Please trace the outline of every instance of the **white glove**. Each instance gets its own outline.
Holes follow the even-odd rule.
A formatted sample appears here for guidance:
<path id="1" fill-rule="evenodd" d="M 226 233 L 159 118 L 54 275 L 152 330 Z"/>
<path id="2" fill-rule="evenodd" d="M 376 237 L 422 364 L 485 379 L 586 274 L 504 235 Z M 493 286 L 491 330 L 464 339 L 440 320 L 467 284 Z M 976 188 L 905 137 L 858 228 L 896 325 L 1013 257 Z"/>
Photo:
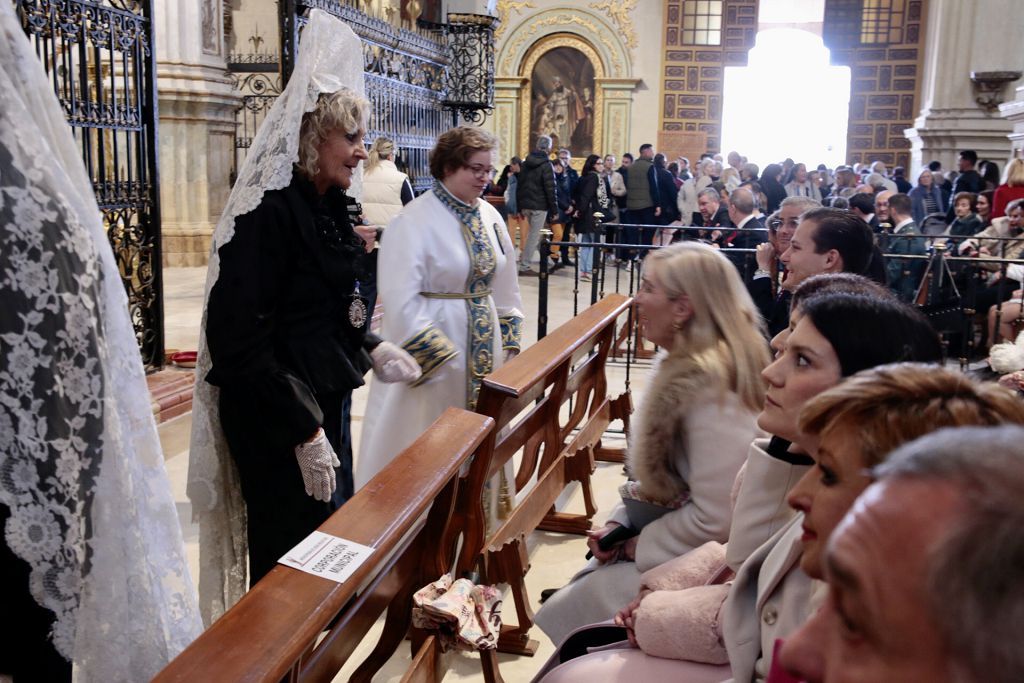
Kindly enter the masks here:
<path id="1" fill-rule="evenodd" d="M 384 341 L 379 344 L 370 354 L 373 362 L 373 370 L 379 380 L 386 383 L 405 382 L 413 382 L 421 377 L 421 368 L 414 358 L 404 350 L 393 343 Z"/>
<path id="2" fill-rule="evenodd" d="M 334 468 L 340 466 L 340 462 L 321 427 L 312 441 L 295 446 L 295 452 L 302 475 L 306 493 L 320 501 L 329 502 L 336 487 L 336 477 Z"/>

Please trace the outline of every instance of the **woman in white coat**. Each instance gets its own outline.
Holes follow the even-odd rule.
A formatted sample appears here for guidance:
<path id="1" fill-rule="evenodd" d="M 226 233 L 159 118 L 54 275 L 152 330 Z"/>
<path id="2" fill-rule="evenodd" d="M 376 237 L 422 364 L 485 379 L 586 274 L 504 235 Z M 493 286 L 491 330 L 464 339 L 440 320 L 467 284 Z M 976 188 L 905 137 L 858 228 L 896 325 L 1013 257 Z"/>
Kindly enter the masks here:
<path id="1" fill-rule="evenodd" d="M 768 349 L 760 338 L 760 320 L 736 270 L 718 251 L 699 243 L 688 241 L 652 253 L 646 258 L 640 292 L 636 299 L 646 336 L 667 351 L 655 370 L 649 390 L 635 416 L 628 454 L 628 467 L 642 497 L 671 509 L 642 528 L 638 535 L 606 552 L 598 547 L 598 540 L 618 526 L 631 526 L 625 507 L 617 507 L 604 527 L 591 532 L 589 544 L 596 558 L 567 585 L 551 596 L 536 616 L 536 622 L 556 644 L 575 627 L 610 618 L 637 593 L 643 572 L 712 540 L 725 541 L 731 520 L 730 490 L 755 430 L 754 417 L 764 394 L 760 373 L 768 361 Z"/>
<path id="2" fill-rule="evenodd" d="M 475 127 L 459 127 L 442 134 L 430 156 L 430 170 L 435 179 L 433 188 L 407 205 L 390 223 L 382 238 L 378 263 L 378 293 L 384 308 L 381 336 L 400 345 L 418 361 L 423 374 L 418 382 L 399 386 L 373 382 L 365 416 L 355 474 L 355 487 L 360 488 L 426 429 L 450 405 L 474 410 L 482 378 L 519 350 L 522 313 L 514 250 L 501 214 L 479 198 L 492 176 L 496 139 L 487 132 Z"/>

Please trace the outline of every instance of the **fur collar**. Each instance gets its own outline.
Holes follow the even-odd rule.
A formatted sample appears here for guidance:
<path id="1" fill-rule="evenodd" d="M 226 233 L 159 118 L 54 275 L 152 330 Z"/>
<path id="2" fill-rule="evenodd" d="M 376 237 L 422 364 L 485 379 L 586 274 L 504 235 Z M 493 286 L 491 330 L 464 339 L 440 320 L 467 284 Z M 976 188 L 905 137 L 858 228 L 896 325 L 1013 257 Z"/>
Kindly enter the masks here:
<path id="1" fill-rule="evenodd" d="M 676 466 L 680 457 L 686 457 L 687 443 L 686 420 L 697 396 L 708 397 L 709 391 L 717 382 L 689 356 L 661 355 L 652 370 L 652 381 L 633 421 L 627 459 L 627 468 L 631 477 L 639 482 L 640 492 L 646 497 L 663 504 L 670 504 L 689 492 L 689 486 Z"/>

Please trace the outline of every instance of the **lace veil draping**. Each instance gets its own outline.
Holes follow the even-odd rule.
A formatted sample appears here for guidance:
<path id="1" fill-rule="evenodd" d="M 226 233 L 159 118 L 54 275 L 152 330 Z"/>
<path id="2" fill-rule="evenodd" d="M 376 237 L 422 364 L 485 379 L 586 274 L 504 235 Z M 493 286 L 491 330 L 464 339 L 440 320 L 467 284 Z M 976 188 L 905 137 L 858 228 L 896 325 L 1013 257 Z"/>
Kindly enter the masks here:
<path id="1" fill-rule="evenodd" d="M 348 88 L 364 96 L 362 44 L 349 26 L 321 10 L 313 10 L 302 36 L 296 66 L 287 85 L 259 129 L 213 235 L 206 284 L 197 364 L 187 491 L 200 532 L 200 606 L 207 625 L 233 605 L 245 591 L 247 572 L 246 517 L 237 472 L 220 425 L 217 388 L 204 381 L 211 367 L 205 332 L 208 298 L 219 274 L 218 249 L 233 238 L 236 218 L 257 208 L 265 192 L 288 187 L 298 155 L 298 141 L 302 116 L 315 108 L 319 95 Z M 361 168 L 354 176 L 348 194 L 358 197 L 361 189 Z"/>
<path id="2" fill-rule="evenodd" d="M 165 469 L 127 299 L 94 195 L 69 127 L 45 73 L 9 3 L 0 3 L 0 196 L 0 501 L 11 510 L 3 535 L 9 548 L 30 565 L 29 591 L 36 602 L 54 613 L 52 640 L 57 651 L 72 662 L 77 682 L 148 680 L 198 635 L 202 628 L 193 584 L 188 572 L 180 526 Z"/>

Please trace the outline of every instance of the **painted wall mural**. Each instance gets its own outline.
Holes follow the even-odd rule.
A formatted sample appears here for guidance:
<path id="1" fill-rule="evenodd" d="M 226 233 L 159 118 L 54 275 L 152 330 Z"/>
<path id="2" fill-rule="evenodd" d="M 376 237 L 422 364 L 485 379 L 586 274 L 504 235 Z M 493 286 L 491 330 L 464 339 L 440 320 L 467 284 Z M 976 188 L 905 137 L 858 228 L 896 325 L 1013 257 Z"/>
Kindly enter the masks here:
<path id="1" fill-rule="evenodd" d="M 593 152 L 594 138 L 594 113 L 595 77 L 593 63 L 580 51 L 570 47 L 558 47 L 547 52 L 536 62 L 531 77 L 530 149 L 534 148 L 538 135 L 552 136 L 554 148 L 569 147 L 574 157 L 585 157 Z"/>

